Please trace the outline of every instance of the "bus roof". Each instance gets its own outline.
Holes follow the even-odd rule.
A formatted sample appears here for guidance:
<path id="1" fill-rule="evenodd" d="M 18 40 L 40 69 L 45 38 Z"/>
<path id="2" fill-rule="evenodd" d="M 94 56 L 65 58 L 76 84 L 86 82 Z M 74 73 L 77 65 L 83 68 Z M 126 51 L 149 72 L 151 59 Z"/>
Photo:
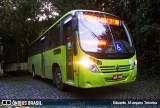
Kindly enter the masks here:
<path id="1" fill-rule="evenodd" d="M 41 35 L 28 46 L 31 46 L 38 40 L 49 30 L 55 25 L 59 22 L 65 17 L 68 15 L 72 14 L 72 15 L 76 14 L 74 13 L 79 11 L 82 12 L 88 12 L 86 11 L 91 12 L 95 12 L 104 14 L 118 18 L 119 18 L 119 17 L 113 14 L 108 13 L 100 11 L 90 10 L 73 10 L 71 11 L 70 11 L 65 14 L 59 19 L 57 20 L 59 21 L 57 21 L 50 26 L 44 33 L 40 34 Z"/>

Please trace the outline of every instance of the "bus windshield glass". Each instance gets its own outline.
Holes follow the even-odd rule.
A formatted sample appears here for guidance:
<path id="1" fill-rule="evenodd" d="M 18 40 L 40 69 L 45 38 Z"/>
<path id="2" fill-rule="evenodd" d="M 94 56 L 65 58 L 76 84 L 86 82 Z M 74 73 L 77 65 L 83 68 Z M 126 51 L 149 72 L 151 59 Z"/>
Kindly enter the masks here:
<path id="1" fill-rule="evenodd" d="M 128 53 L 133 53 L 135 52 L 130 34 L 124 22 L 120 20 L 116 17 L 110 15 L 102 14 L 104 13 L 88 12 L 78 12 L 79 37 L 80 45 L 83 51 L 87 52 L 98 53 L 102 53 L 107 54 L 105 53 L 111 54 L 115 53 L 119 54 Z"/>

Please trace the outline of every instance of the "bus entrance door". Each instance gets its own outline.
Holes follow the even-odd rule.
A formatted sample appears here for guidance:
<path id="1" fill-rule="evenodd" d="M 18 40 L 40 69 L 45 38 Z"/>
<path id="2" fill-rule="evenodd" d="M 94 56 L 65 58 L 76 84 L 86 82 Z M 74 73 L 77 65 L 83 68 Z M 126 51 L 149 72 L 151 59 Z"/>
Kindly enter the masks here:
<path id="1" fill-rule="evenodd" d="M 66 72 L 67 76 L 67 81 L 72 82 L 74 81 L 73 64 L 73 49 L 72 38 L 72 34 L 71 21 L 70 21 L 65 24 L 64 25 L 64 37 L 65 35 L 67 39 L 66 40 L 66 57 L 67 63 L 66 61 L 67 74 Z"/>

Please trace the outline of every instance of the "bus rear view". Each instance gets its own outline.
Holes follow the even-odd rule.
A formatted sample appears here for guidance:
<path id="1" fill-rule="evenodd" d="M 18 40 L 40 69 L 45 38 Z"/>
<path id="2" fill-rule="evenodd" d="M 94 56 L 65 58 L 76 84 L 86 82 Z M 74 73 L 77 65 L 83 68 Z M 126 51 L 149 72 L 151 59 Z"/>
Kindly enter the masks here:
<path id="1" fill-rule="evenodd" d="M 117 17 L 113 15 L 104 13 L 92 12 L 87 11 L 84 11 L 80 12 L 76 12 L 76 15 L 78 19 L 78 32 L 77 36 L 78 40 L 77 47 L 78 45 L 78 53 L 77 55 L 79 59 L 78 64 L 79 86 L 83 88 L 106 86 L 115 84 L 124 83 L 135 81 L 137 73 L 137 65 L 135 48 L 134 48 L 130 34 L 125 23 Z"/>

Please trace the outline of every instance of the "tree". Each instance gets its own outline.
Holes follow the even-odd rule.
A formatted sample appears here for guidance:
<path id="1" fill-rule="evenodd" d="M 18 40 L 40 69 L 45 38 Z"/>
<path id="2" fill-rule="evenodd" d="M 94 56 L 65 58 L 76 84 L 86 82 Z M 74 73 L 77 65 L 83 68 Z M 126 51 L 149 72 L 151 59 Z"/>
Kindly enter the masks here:
<path id="1" fill-rule="evenodd" d="M 127 23 L 131 31 L 136 48 L 137 51 L 138 63 L 141 70 L 146 70 L 146 67 L 149 71 L 147 72 L 156 72 L 160 67 L 158 62 L 160 61 L 160 4 L 160 0 L 104 0 L 1 0 L 0 5 L 0 33 L 6 47 L 14 47 L 12 46 L 19 47 L 23 45 L 27 46 L 36 38 L 47 28 L 53 24 L 56 19 L 60 17 L 67 12 L 71 10 L 78 9 L 82 9 L 97 10 L 112 13 L 118 16 Z M 40 16 L 46 17 L 43 21 Z"/>
<path id="2" fill-rule="evenodd" d="M 56 8 L 56 9 L 60 16 L 63 15 L 69 11 L 79 9 L 89 9 L 93 10 L 94 9 L 95 1 L 96 0 L 89 0 L 91 1 L 87 0 L 51 0 L 49 1 L 53 3 L 53 4 Z"/>
<path id="3" fill-rule="evenodd" d="M 140 70 L 144 70 L 147 71 L 148 74 L 153 73 L 158 73 L 158 71 L 156 71 L 160 69 L 159 60 L 160 62 L 160 7 L 160 1 L 158 0 L 153 0 L 155 1 L 149 0 L 144 1 L 142 0 L 134 0 L 136 1 L 130 0 L 120 0 L 120 6 L 124 7 L 123 8 L 124 15 L 128 16 L 127 17 L 127 19 L 131 19 L 127 22 L 129 22 L 132 32 L 134 40 L 135 40 L 138 58 L 138 62 Z"/>
<path id="4" fill-rule="evenodd" d="M 22 46 L 26 47 L 28 45 L 31 36 L 34 37 L 36 33 L 36 30 L 32 29 L 32 30 L 30 29 L 34 27 L 32 26 L 37 23 L 39 23 L 37 22 L 35 17 L 37 14 L 39 10 L 40 5 L 41 6 L 39 2 L 35 2 L 34 0 L 30 1 L 24 0 L 2 0 L 0 3 L 0 31 L 2 39 L 5 52 L 4 52 L 7 60 L 9 60 L 16 57 L 17 56 L 12 57 L 12 55 L 16 55 L 18 49 Z M 36 20 L 34 21 L 29 21 L 28 18 L 33 18 Z M 30 34 L 31 33 L 33 34 Z"/>

